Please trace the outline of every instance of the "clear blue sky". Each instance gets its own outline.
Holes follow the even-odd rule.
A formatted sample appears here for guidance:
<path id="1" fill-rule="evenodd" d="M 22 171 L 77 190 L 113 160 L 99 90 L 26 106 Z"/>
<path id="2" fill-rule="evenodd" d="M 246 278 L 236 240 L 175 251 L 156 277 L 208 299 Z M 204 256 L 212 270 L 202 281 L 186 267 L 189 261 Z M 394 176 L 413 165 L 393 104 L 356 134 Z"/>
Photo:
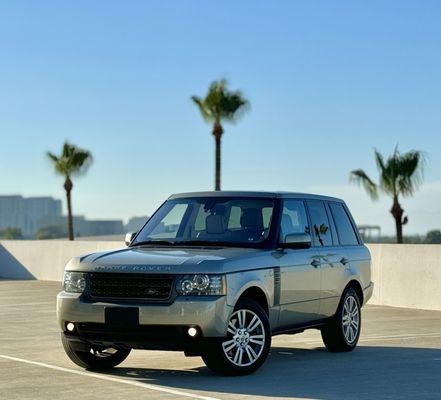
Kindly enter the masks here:
<path id="1" fill-rule="evenodd" d="M 373 148 L 389 154 L 398 142 L 402 151 L 412 148 L 425 150 L 429 156 L 425 185 L 412 200 L 402 201 L 410 220 L 406 233 L 423 232 L 441 226 L 441 1 L 224 1 L 220 2 L 194 1 L 17 1 L 1 2 L 0 9 L 0 194 L 51 195 L 63 199 L 62 179 L 55 176 L 45 156 L 45 150 L 58 151 L 65 139 L 93 151 L 95 161 L 88 174 L 75 181 L 74 212 L 92 218 L 127 218 L 133 215 L 149 214 L 172 192 L 212 189 L 213 183 L 213 137 L 190 100 L 192 94 L 204 95 L 211 80 L 226 77 L 234 89 L 240 88 L 251 102 L 252 110 L 236 126 L 227 125 L 223 143 L 223 188 L 310 191 L 343 196 L 352 208 L 359 223 L 380 223 L 386 232 L 393 232 L 393 221 L 388 212 L 389 200 L 372 203 L 361 190 L 348 184 L 348 171 L 362 167 L 376 178 Z"/>

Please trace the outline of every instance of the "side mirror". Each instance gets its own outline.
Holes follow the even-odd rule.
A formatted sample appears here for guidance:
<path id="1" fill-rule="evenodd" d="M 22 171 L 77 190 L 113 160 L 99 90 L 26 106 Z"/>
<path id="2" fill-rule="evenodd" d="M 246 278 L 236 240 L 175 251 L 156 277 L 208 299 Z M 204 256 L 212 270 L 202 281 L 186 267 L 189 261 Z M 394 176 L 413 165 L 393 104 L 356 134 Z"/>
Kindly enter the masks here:
<path id="1" fill-rule="evenodd" d="M 130 244 L 134 238 L 136 234 L 136 232 L 128 232 L 130 233 L 126 233 L 125 238 L 125 243 L 128 247 Z"/>
<path id="2" fill-rule="evenodd" d="M 286 235 L 282 243 L 282 247 L 287 248 L 307 248 L 311 247 L 312 243 L 311 237 L 310 234 L 306 233 L 292 233 Z"/>

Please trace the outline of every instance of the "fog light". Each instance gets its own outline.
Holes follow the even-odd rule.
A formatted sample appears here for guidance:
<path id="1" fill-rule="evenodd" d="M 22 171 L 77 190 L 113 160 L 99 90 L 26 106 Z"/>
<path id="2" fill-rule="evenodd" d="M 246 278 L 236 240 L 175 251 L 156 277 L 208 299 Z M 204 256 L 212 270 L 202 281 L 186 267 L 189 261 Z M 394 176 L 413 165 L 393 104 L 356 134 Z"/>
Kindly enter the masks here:
<path id="1" fill-rule="evenodd" d="M 66 324 L 66 329 L 71 332 L 73 332 L 75 328 L 75 327 L 74 323 L 70 322 Z"/>
<path id="2" fill-rule="evenodd" d="M 196 328 L 192 327 L 191 326 L 188 330 L 188 334 L 190 337 L 194 337 L 196 336 L 198 332 Z"/>

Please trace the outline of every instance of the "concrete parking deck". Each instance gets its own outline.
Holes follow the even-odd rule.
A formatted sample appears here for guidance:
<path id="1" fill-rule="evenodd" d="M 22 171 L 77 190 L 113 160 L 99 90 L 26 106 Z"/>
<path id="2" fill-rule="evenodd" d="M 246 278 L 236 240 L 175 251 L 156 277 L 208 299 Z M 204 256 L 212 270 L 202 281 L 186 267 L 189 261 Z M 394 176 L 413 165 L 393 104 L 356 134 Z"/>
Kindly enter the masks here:
<path id="1" fill-rule="evenodd" d="M 295 336 L 284 335 L 274 338 L 270 356 L 265 365 L 253 375 L 242 377 L 217 377 L 205 368 L 200 358 L 185 358 L 182 353 L 166 352 L 134 351 L 125 362 L 110 373 L 94 373 L 80 369 L 69 361 L 61 347 L 55 316 L 55 297 L 60 285 L 52 282 L 28 281 L 0 281 L 0 399 L 8 400 L 65 399 L 173 399 L 180 398 L 213 399 L 267 398 L 360 399 L 441 399 L 441 312 L 369 306 L 363 310 L 363 329 L 359 346 L 353 353 L 331 354 L 324 349 L 318 331 L 311 331 Z"/>

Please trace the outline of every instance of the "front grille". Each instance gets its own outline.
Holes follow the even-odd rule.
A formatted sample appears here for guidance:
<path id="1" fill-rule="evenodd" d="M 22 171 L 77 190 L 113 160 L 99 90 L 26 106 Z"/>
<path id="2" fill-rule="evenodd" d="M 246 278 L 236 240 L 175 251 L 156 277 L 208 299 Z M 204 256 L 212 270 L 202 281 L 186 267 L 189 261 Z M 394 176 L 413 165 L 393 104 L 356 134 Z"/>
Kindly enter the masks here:
<path id="1" fill-rule="evenodd" d="M 101 273 L 91 273 L 89 276 L 89 287 L 88 291 L 91 298 L 137 299 L 163 301 L 170 298 L 173 289 L 174 277 L 170 275 L 148 274 Z"/>

